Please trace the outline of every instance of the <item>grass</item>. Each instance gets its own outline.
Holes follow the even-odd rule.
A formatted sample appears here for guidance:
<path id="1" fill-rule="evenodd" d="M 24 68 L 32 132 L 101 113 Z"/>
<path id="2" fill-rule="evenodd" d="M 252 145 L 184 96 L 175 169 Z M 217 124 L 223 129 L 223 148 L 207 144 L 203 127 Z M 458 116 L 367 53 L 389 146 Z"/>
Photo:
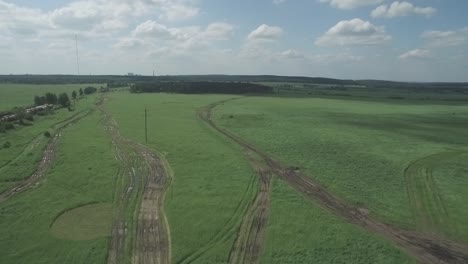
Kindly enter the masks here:
<path id="1" fill-rule="evenodd" d="M 107 251 L 108 238 L 100 238 L 88 241 L 75 241 L 56 238 L 50 229 L 55 219 L 65 211 L 92 203 L 112 203 L 115 177 L 118 167 L 114 159 L 110 140 L 100 124 L 100 115 L 95 111 L 94 114 L 83 119 L 78 123 L 64 130 L 59 141 L 59 152 L 54 166 L 50 172 L 35 189 L 22 193 L 0 205 L 0 248 L 1 262 L 6 264 L 11 263 L 104 263 Z"/>
<path id="2" fill-rule="evenodd" d="M 468 217 L 468 211 L 466 205 L 466 201 L 468 201 L 468 194 L 466 191 L 466 186 L 468 186 L 468 168 L 466 161 L 468 157 L 468 153 L 465 152 L 450 159 L 445 161 L 443 165 L 436 166 L 432 171 L 432 175 L 440 193 L 442 194 L 447 212 L 447 216 L 452 224 L 452 230 L 445 230 L 456 239 L 468 242 L 468 227 L 466 224 Z"/>
<path id="3" fill-rule="evenodd" d="M 186 260 L 194 260 L 194 263 L 225 263 L 234 239 L 233 235 L 239 226 L 241 218 L 245 211 L 245 202 L 250 201 L 255 193 L 251 188 L 253 177 L 251 169 L 242 156 L 241 150 L 228 140 L 207 128 L 195 115 L 198 108 L 230 97 L 222 96 L 171 95 L 164 94 L 152 95 L 131 95 L 114 93 L 106 106 L 112 111 L 124 135 L 144 143 L 144 107 L 148 107 L 149 117 L 149 141 L 148 145 L 164 153 L 174 172 L 174 181 L 166 197 L 165 206 L 171 231 L 172 251 L 174 263 L 182 263 Z M 288 259 L 292 263 L 305 260 L 316 260 L 326 254 L 330 254 L 325 260 L 348 260 L 356 263 L 367 258 L 375 263 L 411 263 L 410 259 L 393 246 L 379 238 L 355 227 L 338 220 L 333 216 L 307 202 L 289 189 L 285 189 L 279 183 L 275 183 L 273 194 L 271 222 L 268 227 L 266 244 L 263 259 L 263 263 L 282 263 Z M 333 245 L 335 241 L 341 250 L 349 247 L 344 253 L 334 252 Z M 325 250 L 321 256 L 311 247 L 324 244 L 316 250 Z M 334 227 L 329 227 L 327 232 L 323 232 L 331 221 Z M 191 258 L 200 253 L 200 258 Z M 292 202 L 287 197 L 295 197 Z M 242 111 L 243 105 L 236 110 Z M 125 103 L 126 107 L 120 107 Z"/>
<path id="4" fill-rule="evenodd" d="M 461 105 L 452 105 L 441 102 L 435 104 L 381 102 L 320 99 L 297 99 L 249 97 L 227 103 L 216 110 L 216 119 L 221 125 L 260 147 L 290 165 L 299 167 L 302 171 L 320 182 L 332 192 L 358 206 L 369 209 L 372 215 L 382 219 L 386 222 L 408 228 L 417 229 L 410 204 L 405 183 L 404 170 L 415 160 L 441 152 L 466 150 L 468 136 L 465 132 L 468 127 L 468 107 Z M 461 189 L 453 187 L 457 183 L 463 183 L 462 176 L 442 177 L 438 176 L 436 180 L 443 190 L 442 197 L 453 197 L 446 201 L 449 207 L 456 208 L 462 213 L 453 213 L 464 216 L 468 211 Z M 463 225 L 463 218 L 457 217 L 458 225 Z M 465 228 L 462 236 L 466 239 L 468 235 Z M 466 168 L 459 163 L 459 170 Z"/>
<path id="5" fill-rule="evenodd" d="M 273 179 L 272 197 L 269 222 L 266 231 L 266 237 L 261 262 L 270 264 L 307 263 L 333 263 L 362 264 L 367 263 L 371 264 L 384 263 L 417 263 L 410 259 L 388 242 L 353 225 L 346 223 L 320 208 L 316 203 L 305 199 L 279 179 Z"/>
<path id="6" fill-rule="evenodd" d="M 35 120 L 33 126 L 21 126 L 13 130 L 10 130 L 5 133 L 0 133 L 0 146 L 5 142 L 11 142 L 11 148 L 0 148 L 0 182 L 8 182 L 20 180 L 29 177 L 36 167 L 36 162 L 40 160 L 42 156 L 42 151 L 50 139 L 44 136 L 44 131 L 50 131 L 53 136 L 56 128 L 63 124 L 63 121 L 75 115 L 84 115 L 89 108 L 94 104 L 95 96 L 89 96 L 75 103 L 75 111 L 71 112 L 66 109 L 58 109 L 54 111 L 54 114 L 45 116 L 35 116 Z M 3 190 L 0 185 L 0 192 Z"/>
<path id="7" fill-rule="evenodd" d="M 68 240 L 92 240 L 103 237 L 108 237 L 111 230 L 112 217 L 113 213 L 112 206 L 110 203 L 98 203 L 79 207 L 65 212 L 56 219 L 51 227 L 51 231 L 56 238 Z"/>
<path id="8" fill-rule="evenodd" d="M 100 87 L 102 84 L 71 84 L 49 85 L 16 84 L 0 83 L 0 111 L 7 111 L 15 107 L 20 107 L 29 106 L 34 104 L 34 96 L 39 96 L 43 95 L 48 92 L 59 94 L 64 92 L 69 94 L 70 99 L 72 91 L 76 91 L 77 93 L 80 88 L 85 88 L 89 86 Z"/>
<path id="9" fill-rule="evenodd" d="M 174 172 L 174 179 L 166 195 L 165 209 L 170 227 L 173 262 L 179 263 L 189 259 L 199 263 L 222 263 L 226 261 L 232 244 L 234 242 L 236 229 L 240 224 L 246 200 L 242 197 L 252 195 L 249 188 L 253 175 L 252 169 L 244 159 L 239 148 L 210 129 L 197 118 L 197 110 L 201 107 L 223 99 L 230 98 L 229 96 L 213 95 L 198 96 L 194 95 L 173 95 L 165 94 L 137 95 L 125 93 L 113 93 L 106 105 L 118 123 L 123 136 L 144 143 L 144 108 L 148 109 L 148 145 L 164 154 Z"/>

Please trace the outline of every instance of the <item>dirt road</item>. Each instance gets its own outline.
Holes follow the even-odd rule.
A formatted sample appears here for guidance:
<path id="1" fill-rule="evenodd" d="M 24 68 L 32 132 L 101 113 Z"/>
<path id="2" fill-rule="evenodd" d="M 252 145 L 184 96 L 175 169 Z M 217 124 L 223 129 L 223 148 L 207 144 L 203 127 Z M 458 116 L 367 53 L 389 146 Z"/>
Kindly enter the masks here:
<path id="1" fill-rule="evenodd" d="M 199 116 L 203 120 L 214 129 L 232 140 L 244 148 L 249 150 L 261 157 L 268 166 L 270 170 L 297 191 L 310 198 L 318 202 L 321 206 L 350 223 L 357 225 L 371 232 L 379 234 L 393 242 L 410 255 L 422 263 L 468 263 L 468 246 L 452 241 L 445 240 L 434 236 L 430 236 L 416 232 L 404 230 L 381 222 L 371 217 L 364 211 L 336 197 L 311 178 L 289 168 L 241 138 L 228 131 L 217 126 L 212 120 L 212 112 L 215 107 L 230 100 L 220 102 L 209 105 L 200 111 Z"/>
<path id="2" fill-rule="evenodd" d="M 171 180 L 167 169 L 167 164 L 161 157 L 145 146 L 123 137 L 119 133 L 117 124 L 107 112 L 100 108 L 103 114 L 103 126 L 111 135 L 116 159 L 121 164 L 117 180 L 116 200 L 116 209 L 108 252 L 107 263 L 125 263 L 162 264 L 171 263 L 169 226 L 163 210 L 164 196 Z"/>
<path id="3" fill-rule="evenodd" d="M 255 157 L 255 154 L 247 150 L 245 155 L 255 170 L 259 183 L 259 189 L 253 202 L 252 202 L 243 218 L 242 223 L 237 233 L 237 236 L 229 254 L 228 263 L 259 263 L 264 238 L 265 230 L 268 218 L 268 211 L 270 203 L 270 192 L 272 173 L 268 168 Z"/>
<path id="4" fill-rule="evenodd" d="M 88 115 L 93 111 L 91 110 L 78 113 L 67 119 L 56 124 L 55 133 L 51 139 L 50 139 L 48 144 L 42 155 L 42 158 L 33 174 L 28 178 L 24 180 L 17 182 L 14 187 L 0 194 L 0 203 L 4 202 L 17 194 L 25 191 L 35 187 L 39 184 L 40 179 L 44 177 L 50 169 L 56 157 L 58 141 L 61 136 L 63 129 L 77 122 Z M 32 141 L 32 144 L 36 144 L 37 139 Z M 44 137 L 41 134 L 40 137 Z"/>

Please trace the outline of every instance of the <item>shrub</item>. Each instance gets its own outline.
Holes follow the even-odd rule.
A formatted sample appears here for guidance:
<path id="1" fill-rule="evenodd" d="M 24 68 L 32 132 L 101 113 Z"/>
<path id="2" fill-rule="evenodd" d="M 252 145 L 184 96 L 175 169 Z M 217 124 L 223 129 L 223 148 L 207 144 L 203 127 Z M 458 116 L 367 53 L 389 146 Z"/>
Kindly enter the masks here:
<path id="1" fill-rule="evenodd" d="M 50 138 L 51 136 L 50 132 L 49 131 L 45 131 L 44 134 L 44 136 Z"/>
<path id="2" fill-rule="evenodd" d="M 26 114 L 25 117 L 25 119 L 32 122 L 33 120 L 34 122 L 34 116 L 31 114 Z"/>
<path id="3" fill-rule="evenodd" d="M 6 122 L 5 124 L 4 122 L 4 126 L 5 130 L 11 130 L 15 128 L 14 124 L 10 122 Z"/>
<path id="4" fill-rule="evenodd" d="M 3 144 L 3 148 L 10 148 L 11 147 L 11 143 L 8 141 Z"/>

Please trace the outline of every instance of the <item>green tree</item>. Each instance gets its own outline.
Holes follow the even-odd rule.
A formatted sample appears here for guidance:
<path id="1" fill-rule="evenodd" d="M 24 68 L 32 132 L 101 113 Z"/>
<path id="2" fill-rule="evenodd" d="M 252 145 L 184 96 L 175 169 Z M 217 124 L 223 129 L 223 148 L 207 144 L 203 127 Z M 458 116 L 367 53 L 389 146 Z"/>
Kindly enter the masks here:
<path id="1" fill-rule="evenodd" d="M 82 96 L 83 96 L 84 93 L 82 88 L 80 88 L 79 91 L 79 95 Z"/>
<path id="2" fill-rule="evenodd" d="M 34 99 L 34 103 L 37 107 L 38 106 L 46 104 L 46 98 L 43 96 L 35 96 Z"/>
<path id="3" fill-rule="evenodd" d="M 72 98 L 75 99 L 76 99 L 77 95 L 77 93 L 78 92 L 74 91 L 72 93 Z"/>
<path id="4" fill-rule="evenodd" d="M 59 95 L 58 100 L 59 104 L 64 107 L 68 107 L 70 104 L 70 100 L 67 94 L 68 93 L 63 93 Z"/>
<path id="5" fill-rule="evenodd" d="M 46 99 L 46 103 L 49 104 L 55 104 L 53 105 L 57 104 L 58 100 L 57 95 L 52 93 L 46 93 L 45 97 Z"/>

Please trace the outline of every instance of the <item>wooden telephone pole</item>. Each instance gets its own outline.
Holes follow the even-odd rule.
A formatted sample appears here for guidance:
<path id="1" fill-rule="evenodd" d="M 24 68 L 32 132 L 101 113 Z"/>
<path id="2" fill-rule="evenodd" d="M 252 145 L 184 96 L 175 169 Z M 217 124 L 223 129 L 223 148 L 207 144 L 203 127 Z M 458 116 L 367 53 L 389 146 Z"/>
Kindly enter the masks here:
<path id="1" fill-rule="evenodd" d="M 145 142 L 148 143 L 148 139 L 147 128 L 147 108 L 145 108 Z"/>

